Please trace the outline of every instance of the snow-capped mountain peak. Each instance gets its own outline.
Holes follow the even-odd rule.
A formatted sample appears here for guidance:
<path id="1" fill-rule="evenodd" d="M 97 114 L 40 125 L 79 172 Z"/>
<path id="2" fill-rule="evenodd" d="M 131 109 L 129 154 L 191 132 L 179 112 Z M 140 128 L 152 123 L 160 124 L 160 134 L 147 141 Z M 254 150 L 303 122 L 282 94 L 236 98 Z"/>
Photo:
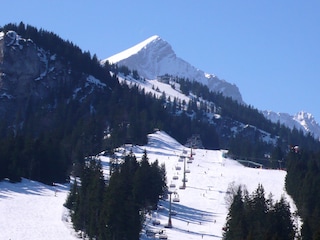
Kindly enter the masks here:
<path id="1" fill-rule="evenodd" d="M 132 47 L 102 61 L 103 64 L 106 61 L 120 65 L 124 65 L 133 70 L 137 70 L 140 76 L 149 79 L 157 79 L 157 77 L 167 74 L 196 81 L 208 86 L 211 91 L 220 92 L 224 95 L 230 97 L 239 102 L 243 103 L 242 97 L 237 86 L 220 79 L 213 74 L 209 74 L 193 66 L 184 60 L 176 56 L 176 55 L 170 44 L 158 36 L 156 35 Z"/>
<path id="2" fill-rule="evenodd" d="M 320 139 L 320 126 L 318 122 L 317 122 L 312 114 L 304 111 L 301 111 L 294 115 L 291 115 L 287 113 L 278 113 L 271 111 L 263 111 L 264 116 L 270 120 L 275 123 L 280 122 L 278 123 L 283 124 L 291 129 L 295 128 L 298 130 L 302 130 L 305 134 L 309 133 L 313 135 L 316 139 Z"/>
<path id="3" fill-rule="evenodd" d="M 116 63 L 124 59 L 128 58 L 133 55 L 136 54 L 144 48 L 146 48 L 146 46 L 152 42 L 158 41 L 160 40 L 161 42 L 161 38 L 157 35 L 155 35 L 151 37 L 136 45 L 132 47 L 117 54 L 116 54 L 109 58 L 104 60 L 104 61 L 108 60 L 111 63 Z"/>

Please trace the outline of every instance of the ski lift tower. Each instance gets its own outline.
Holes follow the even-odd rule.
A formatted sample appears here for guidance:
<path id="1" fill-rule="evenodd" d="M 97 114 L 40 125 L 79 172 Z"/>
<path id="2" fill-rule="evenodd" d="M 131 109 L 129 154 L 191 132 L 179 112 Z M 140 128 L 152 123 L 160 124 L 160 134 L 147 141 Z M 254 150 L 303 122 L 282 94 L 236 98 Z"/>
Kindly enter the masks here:
<path id="1" fill-rule="evenodd" d="M 164 227 L 168 228 L 172 228 L 171 213 L 171 208 L 172 210 L 171 203 L 171 196 L 173 192 L 170 191 L 168 192 L 169 196 L 169 215 L 168 222 L 167 226 Z"/>
<path id="2" fill-rule="evenodd" d="M 183 177 L 182 181 L 183 181 L 182 189 L 185 189 L 186 187 L 186 157 L 184 160 L 184 164 Z"/>
<path id="3" fill-rule="evenodd" d="M 186 158 L 184 158 L 184 166 L 183 173 L 182 184 L 183 182 L 182 186 L 179 187 L 179 189 L 185 189 L 186 187 L 186 180 L 187 182 L 186 175 Z"/>

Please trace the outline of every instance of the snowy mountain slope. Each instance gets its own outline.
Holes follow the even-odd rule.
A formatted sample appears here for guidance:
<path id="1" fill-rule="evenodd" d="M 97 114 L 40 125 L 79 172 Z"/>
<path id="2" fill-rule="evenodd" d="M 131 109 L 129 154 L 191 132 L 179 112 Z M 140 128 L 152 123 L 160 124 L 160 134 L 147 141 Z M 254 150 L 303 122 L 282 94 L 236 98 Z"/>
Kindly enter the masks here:
<path id="1" fill-rule="evenodd" d="M 147 79 L 157 79 L 157 77 L 166 74 L 174 76 L 183 77 L 193 80 L 193 79 L 207 86 L 213 91 L 222 92 L 225 96 L 229 96 L 243 104 L 242 96 L 236 85 L 232 84 L 220 79 L 212 74 L 208 74 L 196 68 L 176 55 L 169 43 L 155 35 L 136 45 L 130 48 L 101 61 L 103 63 L 106 61 L 120 65 L 124 65 L 133 70 L 137 70 L 141 76 Z M 281 121 L 279 122 L 292 129 L 294 126 L 298 129 L 302 129 L 305 133 L 309 133 L 313 134 L 315 138 L 320 139 L 320 126 L 314 119 L 310 113 L 300 112 L 293 117 L 286 113 L 277 113 L 270 111 L 263 111 L 264 116 L 274 122 Z"/>
<path id="2" fill-rule="evenodd" d="M 68 185 L 63 185 L 49 186 L 36 182 L 24 179 L 21 183 L 12 184 L 5 181 L 0 182 L 0 224 L 1 228 L 0 239 L 3 240 L 13 239 L 36 240 L 40 240 L 44 239 L 49 240 L 73 240 L 78 239 L 75 235 L 70 222 L 66 222 L 67 216 L 67 211 L 63 206 L 66 199 L 69 188 Z"/>
<path id="3" fill-rule="evenodd" d="M 149 135 L 147 146 L 138 146 L 126 145 L 125 151 L 132 151 L 137 157 L 141 157 L 145 149 L 151 162 L 157 160 L 161 163 L 166 163 L 167 181 L 170 191 L 178 193 L 171 196 L 180 202 L 172 202 L 172 210 L 178 214 L 172 216 L 172 229 L 163 228 L 168 222 L 168 200 L 162 201 L 158 211 L 148 215 L 145 228 L 141 235 L 141 240 L 151 239 L 144 234 L 146 229 L 158 232 L 163 230 L 169 239 L 181 240 L 190 239 L 221 239 L 222 231 L 228 210 L 225 198 L 229 183 L 245 184 L 250 193 L 256 189 L 259 183 L 263 184 L 266 194 L 272 193 L 276 201 L 281 195 L 285 195 L 291 206 L 293 212 L 295 207 L 291 199 L 284 190 L 284 184 L 286 172 L 281 170 L 272 170 L 247 168 L 235 161 L 222 156 L 223 151 L 219 151 L 200 149 L 192 149 L 194 160 L 190 163 L 186 163 L 186 168 L 191 172 L 186 174 L 188 181 L 184 190 L 178 189 L 182 184 L 182 176 L 183 162 L 179 161 L 181 155 L 190 156 L 191 149 L 186 148 L 165 133 L 160 131 Z M 66 222 L 67 217 L 63 204 L 67 196 L 67 185 L 48 186 L 24 179 L 22 183 L 14 184 L 6 182 L 0 182 L 0 218 L 1 234 L 0 239 L 30 239 L 35 240 L 50 239 L 54 240 L 77 239 L 74 232 L 70 227 L 70 222 Z M 100 156 L 105 174 L 109 174 L 109 157 Z M 119 155 L 124 154 L 120 150 Z M 154 226 L 153 223 L 160 223 Z"/>
<path id="4" fill-rule="evenodd" d="M 167 98 L 170 98 L 172 102 L 175 98 L 181 102 L 185 102 L 186 107 L 191 99 L 198 99 L 192 92 L 187 96 L 181 92 L 179 84 L 173 81 L 169 81 L 168 84 L 158 80 L 147 80 L 149 79 L 141 80 L 136 80 L 130 75 L 125 76 L 119 72 L 118 76 L 119 83 L 125 82 L 128 86 L 136 85 L 146 93 L 150 93 L 160 98 L 164 92 Z M 213 103 L 205 100 L 200 97 L 197 102 L 198 106 L 205 103 L 209 106 L 210 110 L 206 112 L 205 116 L 210 123 L 215 124 L 212 119 L 221 119 L 220 111 L 221 109 Z M 224 127 L 230 128 L 230 134 L 236 134 L 249 128 L 256 129 L 256 127 L 250 125 L 235 121 L 232 126 L 229 125 Z M 277 138 L 266 132 L 258 128 L 262 140 L 271 144 L 276 144 Z"/>
<path id="5" fill-rule="evenodd" d="M 222 239 L 222 231 L 228 211 L 228 207 L 225 200 L 226 194 L 229 184 L 234 183 L 235 185 L 244 184 L 250 193 L 256 189 L 259 183 L 263 184 L 266 194 L 272 193 L 275 200 L 278 200 L 283 194 L 289 202 L 291 206 L 292 211 L 296 210 L 292 200 L 286 193 L 284 189 L 286 172 L 281 170 L 272 170 L 247 168 L 233 160 L 224 158 L 222 155 L 224 151 L 217 151 L 201 149 L 193 149 L 194 159 L 191 163 L 186 163 L 186 168 L 191 172 L 186 175 L 188 181 L 184 190 L 180 189 L 182 183 L 184 162 L 179 161 L 181 155 L 189 157 L 192 149 L 187 148 L 178 143 L 164 132 L 158 132 L 149 135 L 149 141 L 147 146 L 126 146 L 126 152 L 132 151 L 136 156 L 141 157 L 145 149 L 147 151 L 148 157 L 151 162 L 157 160 L 161 163 L 165 163 L 167 175 L 167 183 L 170 191 L 177 193 L 172 195 L 172 199 L 178 197 L 180 201 L 172 203 L 172 210 L 178 214 L 172 216 L 172 222 L 173 228 L 169 229 L 165 228 L 168 223 L 168 214 L 169 204 L 168 200 L 160 202 L 161 206 L 158 211 L 148 216 L 145 229 L 151 230 L 155 232 L 164 231 L 169 239 L 181 240 L 184 239 Z M 101 157 L 105 167 L 108 165 L 108 158 Z M 143 233 L 141 239 L 150 239 Z M 156 222 L 160 223 L 160 225 L 152 225 Z"/>
<path id="6" fill-rule="evenodd" d="M 301 129 L 305 134 L 309 133 L 315 137 L 315 138 L 320 140 L 320 126 L 318 122 L 314 118 L 312 114 L 302 111 L 293 116 L 289 114 L 285 113 L 278 113 L 271 111 L 266 111 L 260 111 L 265 117 L 275 123 L 279 122 L 284 125 L 291 129 L 295 128 L 299 130 Z M 123 74 L 119 73 L 118 77 L 120 82 L 125 81 L 128 85 L 133 84 L 137 85 L 145 90 L 145 92 L 154 94 L 159 97 L 161 96 L 163 92 L 166 93 L 166 96 L 171 98 L 172 101 L 175 98 L 179 99 L 188 103 L 192 97 L 197 97 L 192 95 L 188 96 L 181 93 L 179 84 L 175 83 L 174 81 L 170 81 L 167 83 L 160 81 L 156 80 L 152 80 L 144 79 L 146 80 L 141 80 L 134 79 L 131 75 L 125 76 Z M 221 117 L 216 112 L 207 114 L 209 118 L 216 117 Z M 276 142 L 276 139 L 269 139 L 268 141 Z M 209 104 L 214 105 L 214 103 L 207 103 Z M 174 85 L 174 88 L 171 86 Z"/>
<path id="7" fill-rule="evenodd" d="M 208 74 L 196 68 L 181 58 L 177 57 L 170 44 L 158 36 L 152 36 L 146 40 L 124 51 L 101 61 L 103 63 L 107 61 L 111 63 L 117 63 L 119 66 L 124 65 L 133 70 L 138 70 L 139 75 L 147 79 L 154 79 L 165 74 L 186 78 L 197 81 L 208 86 L 211 90 L 222 93 L 226 96 L 231 97 L 241 103 L 243 103 L 242 97 L 237 86 L 220 79 L 212 74 Z"/>
<path id="8" fill-rule="evenodd" d="M 297 114 L 293 116 L 286 113 L 278 113 L 271 111 L 262 111 L 265 117 L 275 123 L 280 122 L 278 123 L 283 124 L 291 129 L 295 128 L 298 130 L 302 130 L 305 134 L 309 133 L 315 137 L 315 138 L 320 140 L 320 127 L 319 123 L 315 120 L 312 114 L 302 111 L 298 112 Z"/>

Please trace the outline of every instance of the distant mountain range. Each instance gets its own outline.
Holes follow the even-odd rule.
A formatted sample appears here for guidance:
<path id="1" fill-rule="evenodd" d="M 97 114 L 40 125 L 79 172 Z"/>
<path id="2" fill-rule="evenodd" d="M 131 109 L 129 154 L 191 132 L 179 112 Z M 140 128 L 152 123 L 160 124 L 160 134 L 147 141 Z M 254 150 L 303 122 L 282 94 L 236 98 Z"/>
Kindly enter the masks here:
<path id="1" fill-rule="evenodd" d="M 264 110 L 266 111 L 262 111 L 265 117 L 275 123 L 280 122 L 278 123 L 283 124 L 291 129 L 297 128 L 295 129 L 300 130 L 301 130 L 307 134 L 308 133 L 313 134 L 313 135 L 316 139 L 320 139 L 320 127 L 318 123 L 314 118 L 312 114 L 302 111 L 298 112 L 297 114 L 293 116 L 287 113 L 277 113 L 272 111 L 268 111 Z"/>
<path id="2" fill-rule="evenodd" d="M 221 93 L 225 96 L 230 97 L 240 103 L 246 104 L 243 101 L 242 96 L 237 86 L 219 78 L 213 74 L 208 74 L 203 71 L 198 69 L 179 57 L 177 57 L 170 44 L 158 36 L 155 35 L 130 48 L 101 61 L 102 63 L 107 62 L 125 66 L 133 70 L 137 70 L 140 76 L 147 79 L 152 80 L 156 79 L 160 76 L 167 74 L 196 81 L 208 86 L 210 90 Z M 278 113 L 271 111 L 262 111 L 265 117 L 273 122 L 282 124 L 292 129 L 295 128 L 304 132 L 312 134 L 316 139 L 320 139 L 320 126 L 311 114 L 302 111 L 293 116 L 286 113 Z"/>

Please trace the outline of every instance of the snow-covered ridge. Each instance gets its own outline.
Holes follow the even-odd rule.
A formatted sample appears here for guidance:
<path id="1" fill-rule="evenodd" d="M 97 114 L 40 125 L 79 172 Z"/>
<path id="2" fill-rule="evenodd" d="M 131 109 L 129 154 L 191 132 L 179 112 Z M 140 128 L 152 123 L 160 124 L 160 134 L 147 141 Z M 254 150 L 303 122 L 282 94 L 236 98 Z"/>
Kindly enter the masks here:
<path id="1" fill-rule="evenodd" d="M 212 91 L 220 92 L 226 96 L 231 97 L 241 103 L 243 103 L 239 89 L 234 85 L 220 79 L 213 74 L 206 73 L 194 67 L 190 64 L 177 56 L 169 43 L 155 35 L 127 50 L 103 60 L 102 62 L 108 61 L 120 65 L 124 65 L 133 70 L 137 70 L 140 76 L 146 79 L 157 79 L 157 77 L 167 74 L 188 79 L 197 81 L 208 86 Z M 302 129 L 306 133 L 311 133 L 315 138 L 320 139 L 320 127 L 311 114 L 305 113 L 303 111 L 294 116 L 284 113 L 277 113 L 270 111 L 263 111 L 265 117 L 276 123 L 278 121 L 290 128 Z"/>
<path id="2" fill-rule="evenodd" d="M 109 63 L 116 63 L 131 56 L 132 55 L 137 54 L 140 50 L 153 41 L 160 39 L 160 37 L 156 35 L 153 36 L 138 44 L 126 50 L 114 55 L 113 56 L 103 61 L 104 62 L 108 59 Z"/>
<path id="3" fill-rule="evenodd" d="M 275 123 L 279 122 L 279 123 L 284 125 L 292 129 L 296 128 L 297 130 L 301 130 L 306 134 L 310 133 L 312 135 L 317 139 L 320 140 L 320 127 L 319 123 L 315 120 L 312 114 L 307 112 L 301 111 L 294 115 L 294 116 L 287 113 L 278 113 L 271 111 L 262 111 L 265 117 Z"/>
<path id="4" fill-rule="evenodd" d="M 124 65 L 133 70 L 138 70 L 139 75 L 147 79 L 157 79 L 157 77 L 167 74 L 196 81 L 208 86 L 213 91 L 220 92 L 226 96 L 231 97 L 241 103 L 243 103 L 242 97 L 237 86 L 229 83 L 224 80 L 221 80 L 213 74 L 209 74 L 193 66 L 181 58 L 177 57 L 170 44 L 156 35 L 136 45 L 115 55 L 101 61 L 103 63 L 107 61 L 120 65 Z"/>

